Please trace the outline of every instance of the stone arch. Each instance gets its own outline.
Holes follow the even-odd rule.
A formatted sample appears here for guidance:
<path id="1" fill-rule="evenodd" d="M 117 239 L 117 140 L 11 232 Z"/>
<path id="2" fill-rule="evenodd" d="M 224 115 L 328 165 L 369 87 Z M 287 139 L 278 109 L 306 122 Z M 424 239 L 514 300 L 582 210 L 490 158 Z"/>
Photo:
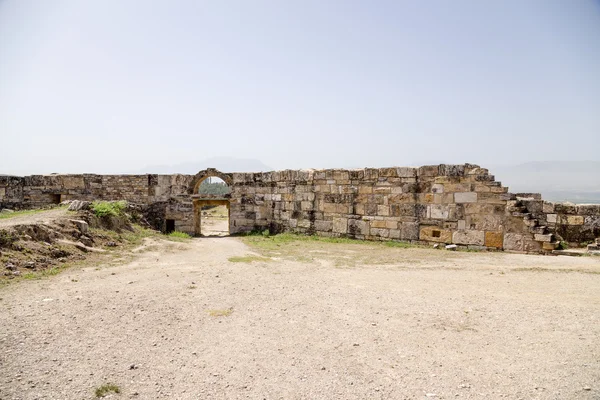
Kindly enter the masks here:
<path id="1" fill-rule="evenodd" d="M 192 180 L 188 188 L 188 194 L 193 195 L 198 193 L 199 187 L 204 180 L 210 177 L 217 177 L 221 179 L 230 187 L 232 187 L 233 181 L 232 174 L 226 174 L 219 171 L 213 168 L 208 168 L 197 173 Z"/>

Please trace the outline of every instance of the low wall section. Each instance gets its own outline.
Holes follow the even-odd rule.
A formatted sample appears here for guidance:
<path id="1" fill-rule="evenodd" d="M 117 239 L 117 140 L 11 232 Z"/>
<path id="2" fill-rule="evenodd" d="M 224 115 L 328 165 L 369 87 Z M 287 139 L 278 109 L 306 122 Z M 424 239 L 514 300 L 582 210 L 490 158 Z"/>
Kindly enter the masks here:
<path id="1" fill-rule="evenodd" d="M 530 252 L 552 250 L 560 239 L 580 243 L 600 237 L 600 205 L 576 205 L 544 202 L 539 194 L 512 194 L 485 169 L 474 164 L 459 165 L 439 165 L 418 167 L 370 168 L 351 170 L 290 170 L 269 172 L 224 174 L 214 170 L 202 171 L 196 175 L 55 175 L 20 177 L 0 176 L 0 207 L 21 208 L 41 207 L 67 200 L 121 200 L 150 205 L 162 218 L 175 220 L 176 229 L 194 234 L 196 213 L 194 203 L 199 198 L 194 192 L 200 181 L 209 176 L 221 176 L 230 184 L 231 194 L 227 196 L 230 206 L 230 233 L 237 233 L 267 228 L 274 232 L 287 231 L 325 236 L 341 236 L 367 240 L 399 240 L 415 242 L 454 244 L 480 249 L 486 248 Z"/>

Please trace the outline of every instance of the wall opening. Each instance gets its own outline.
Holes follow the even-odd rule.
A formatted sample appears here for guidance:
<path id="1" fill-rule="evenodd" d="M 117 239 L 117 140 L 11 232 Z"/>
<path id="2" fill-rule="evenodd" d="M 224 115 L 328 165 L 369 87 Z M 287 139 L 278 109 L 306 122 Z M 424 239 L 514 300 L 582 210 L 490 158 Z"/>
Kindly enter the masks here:
<path id="1" fill-rule="evenodd" d="M 167 234 L 171 233 L 175 231 L 175 220 L 171 219 L 166 219 L 165 233 Z"/>
<path id="2" fill-rule="evenodd" d="M 61 202 L 61 194 L 49 194 L 51 204 L 60 204 Z"/>
<path id="3" fill-rule="evenodd" d="M 201 182 L 198 188 L 198 194 L 203 195 L 208 195 L 216 197 L 223 197 L 231 193 L 231 189 L 224 180 L 218 177 L 214 176 L 209 176 Z"/>
<path id="4" fill-rule="evenodd" d="M 197 200 L 194 202 L 195 216 L 195 232 L 196 236 L 228 236 L 230 232 L 230 217 L 229 200 Z"/>

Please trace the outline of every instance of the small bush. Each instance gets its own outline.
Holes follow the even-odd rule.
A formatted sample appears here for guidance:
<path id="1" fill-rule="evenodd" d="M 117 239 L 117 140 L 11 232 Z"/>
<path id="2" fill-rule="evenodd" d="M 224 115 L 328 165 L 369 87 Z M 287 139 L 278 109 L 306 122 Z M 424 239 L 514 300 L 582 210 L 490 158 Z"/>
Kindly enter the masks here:
<path id="1" fill-rule="evenodd" d="M 119 394 L 121 390 L 120 390 L 119 386 L 112 384 L 105 384 L 101 386 L 97 388 L 96 387 L 95 393 L 96 397 L 103 397 L 109 393 L 112 392 Z"/>
<path id="2" fill-rule="evenodd" d="M 560 241 L 557 247 L 558 250 L 565 250 L 569 248 L 569 247 L 568 243 L 564 241 Z"/>
<path id="3" fill-rule="evenodd" d="M 127 202 L 125 201 L 107 202 L 109 201 L 96 201 L 92 203 L 92 210 L 97 217 L 115 216 L 114 217 L 122 216 L 127 206 Z"/>

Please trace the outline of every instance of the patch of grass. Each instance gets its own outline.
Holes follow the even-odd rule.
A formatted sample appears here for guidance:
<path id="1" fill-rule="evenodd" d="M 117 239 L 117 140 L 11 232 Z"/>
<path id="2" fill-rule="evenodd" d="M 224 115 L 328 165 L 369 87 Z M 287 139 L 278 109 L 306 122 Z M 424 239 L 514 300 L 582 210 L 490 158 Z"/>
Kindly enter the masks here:
<path id="1" fill-rule="evenodd" d="M 174 231 L 166 235 L 170 238 L 189 239 L 192 237 L 188 234 L 184 232 L 178 231 Z"/>
<path id="2" fill-rule="evenodd" d="M 230 316 L 233 312 L 233 308 L 229 308 L 227 309 L 215 309 L 207 310 L 208 314 L 213 317 L 225 317 Z"/>
<path id="3" fill-rule="evenodd" d="M 258 262 L 268 262 L 273 260 L 270 258 L 259 256 L 249 255 L 247 256 L 241 256 L 231 257 L 227 260 L 234 263 L 250 263 L 255 261 Z"/>
<path id="4" fill-rule="evenodd" d="M 121 391 L 120 387 L 114 384 L 107 383 L 95 389 L 95 396 L 98 397 L 104 397 L 111 392 L 117 393 L 117 394 L 121 392 Z"/>
<path id="5" fill-rule="evenodd" d="M 567 250 L 569 248 L 569 244 L 568 243 L 564 241 L 560 241 L 557 247 L 558 250 Z"/>
<path id="6" fill-rule="evenodd" d="M 91 209 L 97 217 L 102 217 L 113 216 L 115 217 L 122 216 L 127 206 L 127 201 L 113 201 L 115 202 L 107 201 L 96 201 L 92 203 Z"/>

